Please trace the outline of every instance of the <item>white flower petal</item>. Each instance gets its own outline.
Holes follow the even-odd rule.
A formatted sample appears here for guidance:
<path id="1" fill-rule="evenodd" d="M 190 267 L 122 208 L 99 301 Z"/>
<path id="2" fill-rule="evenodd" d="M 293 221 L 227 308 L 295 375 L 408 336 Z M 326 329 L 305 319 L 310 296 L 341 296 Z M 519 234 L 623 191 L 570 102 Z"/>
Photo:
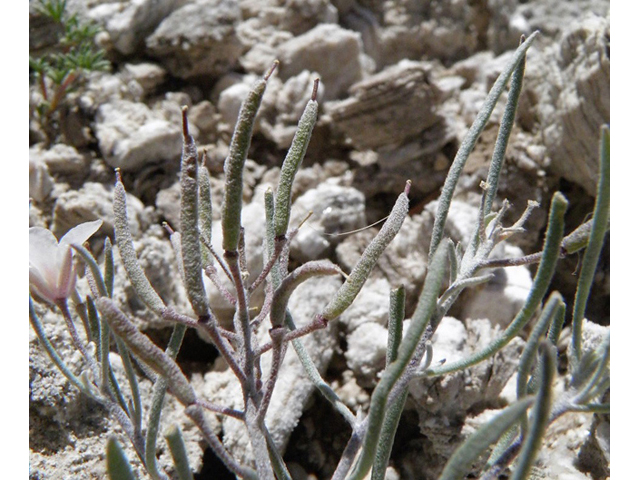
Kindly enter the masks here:
<path id="1" fill-rule="evenodd" d="M 58 252 L 61 256 L 59 266 L 60 264 L 59 274 L 56 286 L 56 291 L 57 299 L 68 297 L 75 285 L 76 273 L 73 268 L 71 247 L 67 245 L 61 245 Z"/>
<path id="2" fill-rule="evenodd" d="M 55 285 L 45 280 L 42 276 L 38 270 L 30 266 L 29 271 L 29 280 L 31 291 L 37 294 L 41 298 L 53 303 L 55 300 L 56 294 L 55 289 Z"/>
<path id="3" fill-rule="evenodd" d="M 78 225 L 67 232 L 60 240 L 60 244 L 67 244 L 65 245 L 77 244 L 81 245 L 89 239 L 102 225 L 102 220 L 94 220 L 96 221 L 86 222 Z"/>
<path id="4" fill-rule="evenodd" d="M 31 227 L 29 230 L 29 259 L 30 267 L 37 269 L 43 278 L 54 285 L 57 280 L 59 267 L 58 260 L 58 243 L 54 235 L 48 230 L 41 227 Z"/>

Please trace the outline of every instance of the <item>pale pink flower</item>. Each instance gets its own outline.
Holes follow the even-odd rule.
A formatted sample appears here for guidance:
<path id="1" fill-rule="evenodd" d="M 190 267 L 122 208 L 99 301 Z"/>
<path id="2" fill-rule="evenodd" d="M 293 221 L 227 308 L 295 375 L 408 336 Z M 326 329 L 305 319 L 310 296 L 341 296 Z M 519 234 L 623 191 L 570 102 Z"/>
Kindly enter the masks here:
<path id="1" fill-rule="evenodd" d="M 43 299 L 52 303 L 56 303 L 69 297 L 75 288 L 76 276 L 73 266 L 73 258 L 71 244 L 77 244 L 81 245 L 99 229 L 102 224 L 102 219 L 78 225 L 70 230 L 58 241 L 50 230 L 40 227 L 30 227 L 29 232 L 29 279 L 31 291 Z"/>

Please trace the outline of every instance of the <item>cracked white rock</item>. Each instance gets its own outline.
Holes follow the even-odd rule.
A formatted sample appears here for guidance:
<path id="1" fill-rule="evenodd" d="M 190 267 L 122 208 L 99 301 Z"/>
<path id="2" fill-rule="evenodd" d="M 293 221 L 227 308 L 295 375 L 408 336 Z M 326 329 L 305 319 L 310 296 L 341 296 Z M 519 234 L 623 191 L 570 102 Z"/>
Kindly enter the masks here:
<path id="1" fill-rule="evenodd" d="M 161 112 L 153 111 L 143 104 L 121 100 L 100 106 L 96 116 L 96 135 L 101 153 L 109 166 L 127 171 L 135 170 L 148 163 L 180 158 L 182 146 L 182 135 L 181 126 L 175 122 L 166 120 Z"/>
<path id="2" fill-rule="evenodd" d="M 148 53 L 159 59 L 172 74 L 180 78 L 191 78 L 199 76 L 214 76 L 222 74 L 235 65 L 242 52 L 242 46 L 235 32 L 235 28 L 242 18 L 240 8 L 236 1 L 226 0 L 204 1 L 200 0 L 177 9 L 161 22 L 153 34 L 146 39 Z"/>
<path id="3" fill-rule="evenodd" d="M 187 0 L 137 0 L 128 2 L 112 1 L 105 1 L 87 10 L 88 5 L 83 5 L 82 8 L 88 17 L 103 25 L 108 35 L 108 41 L 102 42 L 125 55 L 130 55 L 136 52 L 144 43 L 144 39 L 151 34 L 161 21 L 171 12 L 184 4 Z"/>
<path id="4" fill-rule="evenodd" d="M 305 70 L 313 71 L 319 73 L 325 86 L 325 98 L 328 100 L 337 98 L 347 90 L 349 86 L 361 79 L 363 75 L 363 68 L 360 58 L 362 47 L 361 37 L 358 33 L 344 29 L 335 24 L 321 24 L 311 30 L 280 45 L 277 50 L 280 61 L 279 76 L 285 80 Z"/>

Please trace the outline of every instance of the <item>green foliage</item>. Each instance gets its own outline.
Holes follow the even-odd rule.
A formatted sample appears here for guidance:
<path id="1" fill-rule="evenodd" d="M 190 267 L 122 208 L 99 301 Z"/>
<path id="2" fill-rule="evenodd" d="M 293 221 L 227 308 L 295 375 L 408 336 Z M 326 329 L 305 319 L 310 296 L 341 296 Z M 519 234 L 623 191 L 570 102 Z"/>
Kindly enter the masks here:
<path id="1" fill-rule="evenodd" d="M 56 133 L 54 114 L 59 110 L 69 93 L 75 90 L 82 83 L 84 72 L 99 71 L 105 71 L 110 69 L 110 62 L 106 60 L 104 50 L 97 47 L 94 41 L 95 36 L 100 32 L 100 28 L 95 24 L 81 22 L 77 15 L 68 13 L 66 0 L 38 0 L 36 7 L 38 12 L 60 26 L 60 34 L 54 51 L 41 56 L 29 57 L 29 67 L 32 79 L 39 91 L 41 98 L 35 107 L 36 112 L 43 128 L 51 141 Z"/>
<path id="2" fill-rule="evenodd" d="M 305 263 L 288 274 L 289 244 L 298 230 L 289 226 L 292 184 L 307 147 L 317 115 L 316 89 L 304 112 L 285 162 L 277 192 L 265 192 L 264 268 L 254 284 L 248 285 L 243 253 L 242 200 L 242 173 L 259 104 L 277 63 L 256 83 L 242 106 L 225 165 L 222 256 L 210 244 L 211 208 L 208 173 L 199 160 L 184 108 L 180 232 L 169 231 L 193 314 L 180 314 L 158 296 L 139 263 L 129 229 L 125 189 L 118 173 L 114 197 L 116 243 L 131 285 L 151 312 L 175 325 L 167 350 L 161 350 L 144 334 L 110 296 L 113 290 L 113 261 L 110 242 L 105 247 L 105 263 L 102 269 L 84 246 L 72 245 L 85 261 L 93 292 L 82 309 L 86 332 L 94 347 L 91 351 L 74 331 L 65 300 L 57 303 L 94 377 L 75 377 L 48 340 L 30 301 L 30 322 L 52 360 L 74 386 L 106 406 L 128 436 L 142 464 L 153 479 L 169 478 L 155 458 L 165 393 L 175 396 L 216 455 L 238 478 L 287 479 L 291 476 L 264 422 L 287 345 L 291 343 L 308 377 L 353 430 L 334 475 L 335 479 L 383 478 L 411 380 L 421 376 L 439 376 L 468 368 L 497 354 L 534 319 L 546 299 L 522 355 L 518 376 L 518 399 L 476 432 L 454 453 L 442 474 L 443 479 L 465 478 L 481 456 L 496 444 L 482 478 L 497 478 L 508 466 L 515 464 L 514 478 L 527 478 L 550 422 L 571 411 L 608 411 L 600 399 L 609 386 L 609 339 L 593 351 L 581 351 L 580 328 L 596 262 L 609 226 L 609 129 L 603 128 L 600 186 L 592 224 L 564 237 L 564 217 L 569 202 L 558 192 L 552 198 L 543 251 L 512 262 L 489 258 L 498 243 L 521 231 L 534 205 L 530 204 L 515 225 L 503 225 L 508 201 L 493 213 L 493 202 L 524 74 L 526 52 L 536 35 L 524 40 L 491 91 L 452 165 L 439 201 L 428 263 L 428 271 L 416 308 L 404 335 L 405 298 L 403 287 L 391 293 L 387 364 L 372 394 L 368 415 L 355 415 L 322 378 L 299 338 L 325 327 L 352 304 L 384 250 L 398 234 L 409 209 L 409 180 L 382 228 L 363 253 L 345 282 L 314 318 L 298 328 L 287 306 L 293 290 L 311 277 L 342 273 L 338 266 L 326 260 Z M 431 340 L 440 323 L 464 289 L 488 281 L 495 267 L 540 262 L 526 302 L 502 334 L 485 348 L 453 363 L 431 366 Z M 503 118 L 473 235 L 465 249 L 445 237 L 443 229 L 459 176 L 491 113 L 511 78 L 512 85 Z M 238 409 L 212 404 L 199 396 L 175 360 L 187 328 L 194 328 L 211 340 L 237 379 L 244 403 Z M 562 296 L 547 292 L 561 257 L 586 248 L 574 312 L 573 355 L 571 388 L 564 398 L 553 398 L 552 387 L 556 371 L 557 343 L 565 312 Z M 255 461 L 247 466 L 235 458 L 216 435 L 203 412 L 207 409 L 244 423 Z M 235 308 L 234 331 L 224 329 L 213 312 L 201 280 L 204 271 Z M 173 428 L 165 435 L 180 479 L 192 478 L 180 432 Z M 112 333 L 127 371 L 128 390 L 122 389 L 113 375 L 107 357 Z M 107 457 L 110 474 L 130 478 L 128 463 L 116 441 L 109 440 Z M 144 413 L 132 362 L 134 358 L 154 385 L 149 412 Z M 260 282 L 267 282 L 263 311 L 251 319 L 248 302 Z M 271 341 L 259 346 L 255 325 L 269 317 Z M 48 2 L 42 6 L 52 18 L 64 19 L 64 2 Z M 272 356 L 270 372 L 256 370 L 261 356 L 270 351 Z M 71 16 L 76 29 L 67 39 L 85 38 L 92 29 L 80 28 Z M 217 272 L 224 274 L 233 286 L 227 291 Z M 42 61 L 33 60 L 34 71 L 45 72 Z M 83 65 L 67 58 L 66 65 Z"/>

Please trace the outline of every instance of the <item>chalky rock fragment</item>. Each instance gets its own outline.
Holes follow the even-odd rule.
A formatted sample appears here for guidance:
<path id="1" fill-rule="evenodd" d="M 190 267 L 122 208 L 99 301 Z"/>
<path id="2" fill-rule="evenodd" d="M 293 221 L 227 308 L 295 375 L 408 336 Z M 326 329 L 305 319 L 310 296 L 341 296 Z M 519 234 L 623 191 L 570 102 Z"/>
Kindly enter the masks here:
<path id="1" fill-rule="evenodd" d="M 280 45 L 277 50 L 280 62 L 279 71 L 279 76 L 285 80 L 306 70 L 317 72 L 326 88 L 325 95 L 326 100 L 339 98 L 354 83 L 360 80 L 363 76 L 363 68 L 360 57 L 362 45 L 360 35 L 352 31 L 344 29 L 334 24 L 321 24 L 311 30 Z"/>
<path id="2" fill-rule="evenodd" d="M 150 162 L 157 162 L 180 158 L 182 146 L 182 134 L 180 125 L 175 122 L 166 120 L 161 112 L 157 112 L 152 110 L 144 104 L 132 102 L 125 100 L 119 100 L 103 105 L 99 108 L 96 117 L 96 134 L 101 152 L 108 165 L 114 168 L 120 168 L 124 171 L 133 171 Z"/>
<path id="3" fill-rule="evenodd" d="M 153 34 L 147 38 L 146 43 L 148 53 L 161 61 L 172 75 L 185 79 L 201 76 L 216 76 L 226 72 L 235 65 L 242 52 L 242 46 L 236 34 L 235 28 L 241 18 L 240 7 L 237 2 L 230 0 L 217 0 L 213 2 L 201 0 L 194 3 L 190 3 L 176 10 L 161 22 Z"/>

